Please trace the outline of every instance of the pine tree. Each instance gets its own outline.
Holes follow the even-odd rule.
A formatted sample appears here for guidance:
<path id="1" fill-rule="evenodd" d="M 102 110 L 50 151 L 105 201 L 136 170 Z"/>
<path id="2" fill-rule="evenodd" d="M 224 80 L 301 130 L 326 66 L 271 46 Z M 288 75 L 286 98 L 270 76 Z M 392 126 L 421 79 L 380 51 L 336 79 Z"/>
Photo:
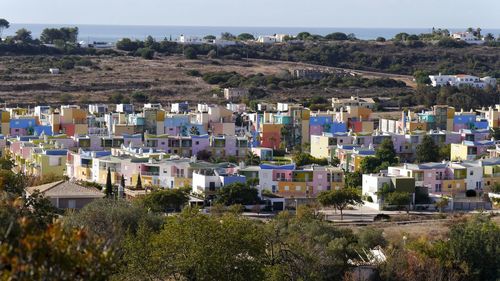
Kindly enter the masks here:
<path id="1" fill-rule="evenodd" d="M 111 177 L 111 172 L 109 166 L 107 172 L 107 177 L 106 181 L 105 190 L 106 197 L 112 197 L 113 191 L 113 187 Z"/>
<path id="2" fill-rule="evenodd" d="M 391 139 L 385 139 L 376 150 L 375 157 L 377 157 L 382 162 L 386 162 L 390 164 L 394 164 L 398 162 L 398 161 L 395 149 L 394 150 L 394 145 Z"/>
<path id="3" fill-rule="evenodd" d="M 423 137 L 422 143 L 417 146 L 416 153 L 416 160 L 418 163 L 431 162 L 435 162 L 439 161 L 440 154 L 439 152 L 439 148 L 435 143 L 433 139 L 428 135 L 427 135 Z"/>

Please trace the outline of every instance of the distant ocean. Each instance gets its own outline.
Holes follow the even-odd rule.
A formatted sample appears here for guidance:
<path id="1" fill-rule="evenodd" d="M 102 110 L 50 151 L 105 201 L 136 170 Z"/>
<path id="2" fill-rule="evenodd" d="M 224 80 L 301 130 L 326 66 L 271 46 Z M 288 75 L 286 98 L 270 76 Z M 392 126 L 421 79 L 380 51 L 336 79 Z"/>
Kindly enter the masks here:
<path id="1" fill-rule="evenodd" d="M 228 32 L 237 35 L 244 32 L 252 34 L 256 37 L 262 35 L 285 34 L 295 35 L 302 31 L 306 31 L 313 34 L 326 35 L 333 32 L 354 33 L 357 38 L 365 40 L 375 39 L 380 36 L 388 39 L 393 38 L 395 34 L 402 32 L 412 34 L 429 33 L 433 28 L 338 28 L 290 27 L 234 27 L 200 26 L 137 26 L 115 25 L 84 25 L 62 24 L 11 24 L 10 28 L 4 31 L 4 36 L 9 36 L 14 34 L 17 29 L 24 28 L 30 30 L 35 38 L 39 37 L 44 28 L 55 28 L 73 26 L 78 26 L 79 30 L 79 40 L 90 42 L 96 41 L 113 42 L 125 37 L 133 39 L 138 39 L 142 40 L 150 35 L 156 39 L 161 40 L 165 38 L 174 40 L 181 35 L 198 36 L 213 35 L 218 36 L 224 32 Z M 500 34 L 500 29 L 483 29 L 481 33 L 485 34 L 490 32 L 497 36 Z M 463 31 L 466 29 L 450 28 L 450 32 Z"/>

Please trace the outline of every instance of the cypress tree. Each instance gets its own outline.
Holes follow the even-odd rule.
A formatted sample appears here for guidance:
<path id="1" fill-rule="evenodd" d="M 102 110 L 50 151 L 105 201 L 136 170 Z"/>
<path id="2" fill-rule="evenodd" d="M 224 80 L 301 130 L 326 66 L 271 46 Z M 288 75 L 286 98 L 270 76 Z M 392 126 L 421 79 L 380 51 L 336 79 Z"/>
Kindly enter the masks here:
<path id="1" fill-rule="evenodd" d="M 139 173 L 136 186 L 136 189 L 140 190 L 141 188 L 142 190 L 142 186 L 141 177 Z"/>
<path id="2" fill-rule="evenodd" d="M 113 189 L 111 177 L 111 172 L 109 167 L 108 167 L 106 183 L 105 187 L 105 191 L 106 197 L 112 197 Z"/>
<path id="3" fill-rule="evenodd" d="M 125 180 L 123 175 L 121 175 L 121 181 L 120 182 L 122 187 L 125 188 Z"/>

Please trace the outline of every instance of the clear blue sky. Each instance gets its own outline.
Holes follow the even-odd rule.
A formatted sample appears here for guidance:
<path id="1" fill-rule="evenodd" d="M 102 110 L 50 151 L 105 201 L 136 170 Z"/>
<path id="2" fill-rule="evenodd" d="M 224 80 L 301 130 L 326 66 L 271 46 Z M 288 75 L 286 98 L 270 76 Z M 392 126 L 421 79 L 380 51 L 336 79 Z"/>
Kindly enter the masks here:
<path id="1" fill-rule="evenodd" d="M 2 2 L 0 16 L 14 23 L 46 23 L 139 25 L 182 25 L 205 26 L 269 26 L 312 27 L 443 27 L 449 28 L 458 27 L 479 26 L 485 28 L 500 28 L 500 0 L 331 0 L 138 0 L 0 0 Z"/>

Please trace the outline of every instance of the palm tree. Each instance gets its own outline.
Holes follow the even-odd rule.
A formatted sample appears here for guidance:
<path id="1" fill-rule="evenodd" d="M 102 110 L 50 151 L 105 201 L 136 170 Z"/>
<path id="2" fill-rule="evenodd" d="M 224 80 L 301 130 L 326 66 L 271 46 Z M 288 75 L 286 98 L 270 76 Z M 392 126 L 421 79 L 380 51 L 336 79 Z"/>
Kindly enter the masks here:
<path id="1" fill-rule="evenodd" d="M 248 165 L 259 165 L 261 161 L 259 156 L 254 153 L 255 152 L 249 151 L 246 156 L 245 160 L 245 164 Z"/>
<path id="2" fill-rule="evenodd" d="M 190 128 L 190 134 L 193 135 L 200 135 L 199 129 L 197 127 L 193 126 Z"/>

